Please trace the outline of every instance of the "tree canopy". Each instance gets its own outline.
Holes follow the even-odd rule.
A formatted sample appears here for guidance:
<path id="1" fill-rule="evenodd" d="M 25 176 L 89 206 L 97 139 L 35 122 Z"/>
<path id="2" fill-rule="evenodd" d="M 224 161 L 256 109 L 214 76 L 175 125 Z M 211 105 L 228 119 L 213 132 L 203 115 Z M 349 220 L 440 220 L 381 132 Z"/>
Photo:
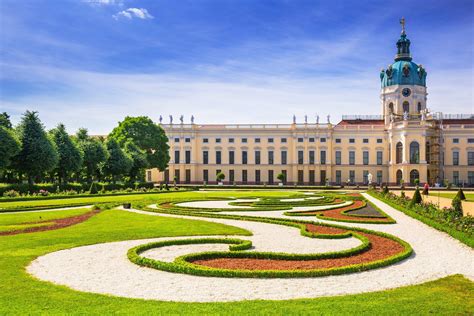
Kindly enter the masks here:
<path id="1" fill-rule="evenodd" d="M 58 163 L 56 169 L 58 176 L 59 182 L 66 181 L 67 183 L 69 175 L 73 172 L 79 171 L 82 166 L 82 153 L 81 151 L 68 134 L 64 125 L 60 123 L 55 129 L 51 130 L 52 137 L 57 149 L 59 158 Z"/>
<path id="2" fill-rule="evenodd" d="M 94 177 L 98 175 L 98 171 L 108 158 L 108 153 L 103 143 L 96 139 L 90 137 L 86 129 L 80 129 L 76 135 L 77 140 L 79 149 L 83 152 L 83 161 L 84 171 L 86 175 L 88 182 L 93 182 Z"/>
<path id="3" fill-rule="evenodd" d="M 10 129 L 12 128 L 12 124 L 10 120 L 10 116 L 5 112 L 1 113 L 0 114 L 0 126 L 2 126 L 6 128 L 6 129 Z"/>
<path id="4" fill-rule="evenodd" d="M 50 171 L 54 168 L 58 162 L 58 154 L 54 144 L 48 136 L 36 112 L 27 111 L 24 115 L 18 128 L 18 132 L 21 148 L 19 152 L 14 159 L 14 163 L 17 170 L 28 175 L 28 180 L 30 184 L 33 184 L 34 177 L 40 176 L 42 173 Z"/>
<path id="5" fill-rule="evenodd" d="M 170 157 L 169 156 L 169 147 L 167 143 L 168 139 L 163 129 L 149 118 L 144 116 L 138 117 L 127 117 L 115 128 L 112 131 L 109 135 L 109 138 L 115 139 L 121 146 L 125 146 L 126 142 L 131 141 L 140 149 L 146 153 L 148 167 L 157 168 L 161 171 L 163 171 L 167 168 Z"/>
<path id="6" fill-rule="evenodd" d="M 14 134 L 13 131 L 6 128 L 0 125 L 0 170 L 3 170 L 9 166 L 10 166 L 12 158 L 19 152 L 20 148 L 20 144 L 17 138 Z"/>
<path id="7" fill-rule="evenodd" d="M 112 138 L 107 140 L 106 145 L 108 153 L 108 157 L 104 165 L 104 173 L 112 177 L 112 182 L 115 183 L 116 181 L 116 176 L 123 175 L 128 173 L 132 167 L 133 162 L 131 158 L 123 151 L 115 139 Z"/>

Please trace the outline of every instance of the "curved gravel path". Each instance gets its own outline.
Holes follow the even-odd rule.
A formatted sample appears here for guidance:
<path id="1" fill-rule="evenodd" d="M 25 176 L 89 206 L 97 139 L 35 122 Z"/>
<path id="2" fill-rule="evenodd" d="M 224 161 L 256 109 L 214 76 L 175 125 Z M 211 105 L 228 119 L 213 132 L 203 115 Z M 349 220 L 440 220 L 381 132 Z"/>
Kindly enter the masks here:
<path id="1" fill-rule="evenodd" d="M 136 266 L 126 258 L 127 250 L 137 245 L 158 240 L 181 239 L 179 238 L 163 238 L 114 242 L 81 247 L 51 253 L 34 260 L 27 269 L 29 273 L 42 280 L 54 282 L 77 290 L 126 297 L 169 301 L 202 302 L 230 301 L 260 299 L 284 299 L 307 298 L 377 291 L 407 285 L 421 283 L 454 274 L 461 273 L 474 280 L 474 251 L 447 235 L 431 228 L 416 220 L 409 217 L 374 198 L 364 195 L 368 199 L 398 222 L 392 225 L 362 224 L 351 223 L 345 226 L 362 227 L 385 232 L 398 236 L 411 244 L 416 254 L 408 259 L 388 267 L 352 274 L 314 278 L 290 279 L 242 279 L 203 277 L 172 273 Z M 358 245 L 359 241 L 353 238 L 337 240 L 311 239 L 301 236 L 298 229 L 279 225 L 223 219 L 206 218 L 202 220 L 238 226 L 252 231 L 254 236 L 239 236 L 239 238 L 252 240 L 257 251 L 281 251 L 297 253 L 346 249 Z M 170 260 L 175 256 L 182 255 L 186 249 L 174 246 L 167 250 L 146 252 L 146 256 Z M 250 216 L 285 217 L 282 211 L 250 212 L 237 212 Z M 196 218 L 189 216 L 166 215 L 134 210 L 130 211 L 153 216 L 167 216 L 187 218 Z M 198 250 L 211 249 L 219 245 L 199 245 L 211 248 L 202 247 Z M 314 221 L 325 222 L 314 217 Z M 196 248 L 186 248 L 193 252 Z"/>

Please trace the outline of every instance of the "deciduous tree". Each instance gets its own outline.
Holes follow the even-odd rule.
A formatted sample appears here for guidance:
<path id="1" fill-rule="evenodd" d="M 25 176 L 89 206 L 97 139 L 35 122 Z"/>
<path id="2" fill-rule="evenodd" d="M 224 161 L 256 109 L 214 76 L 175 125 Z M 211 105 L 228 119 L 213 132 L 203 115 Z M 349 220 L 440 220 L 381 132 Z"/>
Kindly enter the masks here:
<path id="1" fill-rule="evenodd" d="M 56 168 L 56 171 L 58 175 L 59 183 L 65 182 L 67 183 L 69 177 L 72 172 L 79 171 L 82 165 L 82 153 L 81 151 L 68 134 L 64 125 L 60 123 L 55 129 L 51 130 L 52 137 L 57 149 L 59 158 L 58 164 Z"/>

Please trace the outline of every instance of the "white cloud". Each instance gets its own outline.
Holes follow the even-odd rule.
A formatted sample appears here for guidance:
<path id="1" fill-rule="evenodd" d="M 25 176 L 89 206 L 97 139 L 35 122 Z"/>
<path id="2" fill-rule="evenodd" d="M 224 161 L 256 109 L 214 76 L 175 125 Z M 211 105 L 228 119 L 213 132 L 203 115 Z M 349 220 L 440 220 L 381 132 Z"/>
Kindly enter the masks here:
<path id="1" fill-rule="evenodd" d="M 140 8 L 129 8 L 127 9 L 119 12 L 115 15 L 112 16 L 116 19 L 125 18 L 130 19 L 134 18 L 145 19 L 151 19 L 155 18 L 146 10 L 148 9 Z"/>
<path id="2" fill-rule="evenodd" d="M 91 5 L 103 6 L 112 5 L 123 5 L 123 0 L 82 0 L 82 1 Z"/>

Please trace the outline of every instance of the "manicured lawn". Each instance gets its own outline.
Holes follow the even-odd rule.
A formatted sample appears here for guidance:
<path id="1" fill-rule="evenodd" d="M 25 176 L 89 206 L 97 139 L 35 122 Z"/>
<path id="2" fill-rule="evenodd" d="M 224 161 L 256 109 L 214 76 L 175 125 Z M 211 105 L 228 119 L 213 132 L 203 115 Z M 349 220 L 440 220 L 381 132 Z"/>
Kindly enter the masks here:
<path id="1" fill-rule="evenodd" d="M 456 196 L 457 192 L 441 192 L 440 191 L 439 196 L 442 197 L 453 199 Z M 474 202 L 474 193 L 466 192 L 464 192 L 465 196 L 467 201 Z M 438 192 L 432 192 L 434 191 L 430 192 L 430 196 L 438 196 Z"/>
<path id="2" fill-rule="evenodd" d="M 190 220 L 144 215 L 115 210 L 106 210 L 80 224 L 62 229 L 44 232 L 0 237 L 0 314 L 110 314 L 114 313 L 133 314 L 253 314 L 261 313 L 272 314 L 387 314 L 472 314 L 474 310 L 474 284 L 461 276 L 454 276 L 420 285 L 373 293 L 325 298 L 281 301 L 255 301 L 224 303 L 177 303 L 121 298 L 75 291 L 62 286 L 36 280 L 25 272 L 25 267 L 38 256 L 55 251 L 83 245 L 122 240 L 170 236 L 221 235 L 245 235 L 249 233 L 239 228 L 197 220 Z M 192 198 L 257 195 L 250 192 L 215 192 L 208 194 L 192 192 L 158 195 L 140 203 L 167 198 Z M 14 214 L 0 215 L 0 224 L 37 220 L 37 216 L 51 216 L 50 219 L 72 214 L 81 210 L 20 214 L 17 222 Z M 273 192 L 258 192 L 258 195 L 274 196 L 283 193 Z M 59 201 L 49 200 L 52 206 Z"/>

